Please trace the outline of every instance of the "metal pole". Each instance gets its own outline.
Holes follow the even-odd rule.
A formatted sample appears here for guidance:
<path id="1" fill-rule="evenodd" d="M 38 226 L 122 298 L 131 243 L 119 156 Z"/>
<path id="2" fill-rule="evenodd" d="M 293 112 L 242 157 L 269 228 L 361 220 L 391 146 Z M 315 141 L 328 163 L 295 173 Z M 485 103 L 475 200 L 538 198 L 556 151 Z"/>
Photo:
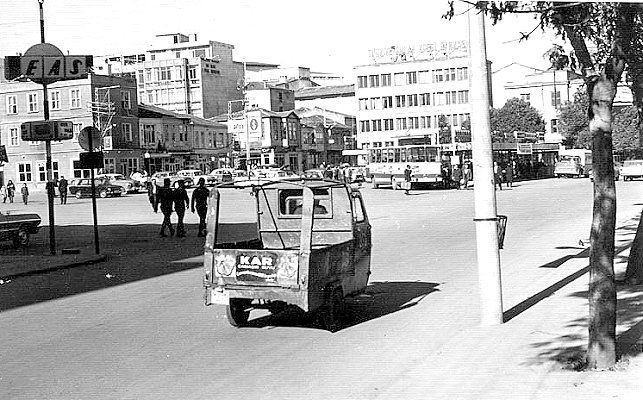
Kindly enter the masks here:
<path id="1" fill-rule="evenodd" d="M 481 307 L 481 325 L 494 325 L 503 323 L 501 280 L 497 230 L 497 217 L 492 146 L 490 129 L 488 75 L 484 20 L 484 14 L 474 8 L 469 14 L 469 26 L 471 61 L 470 85 L 472 97 L 471 123 L 474 172 L 474 197 L 475 221 L 477 244 L 477 254 Z"/>
<path id="2" fill-rule="evenodd" d="M 95 245 L 95 253 L 100 255 L 98 228 L 97 213 L 95 185 L 94 179 L 95 179 L 93 164 L 91 169 L 90 168 L 91 190 L 92 207 L 93 217 L 94 239 Z M 90 131 L 88 137 L 89 146 L 89 150 L 90 154 L 94 154 L 93 137 L 93 133 L 94 132 Z"/>
<path id="3" fill-rule="evenodd" d="M 49 236 L 49 240 L 50 254 L 55 256 L 56 252 L 55 227 L 54 212 L 54 184 L 52 164 L 51 143 L 50 139 L 45 141 L 46 153 L 46 177 L 47 181 L 46 186 L 48 202 Z M 47 90 L 47 84 L 43 82 L 43 108 L 44 120 L 48 121 L 50 117 Z M 43 0 L 39 0 L 40 25 L 41 43 L 45 43 Z"/>
<path id="4" fill-rule="evenodd" d="M 243 105 L 245 121 L 246 141 L 246 166 L 248 178 L 249 181 L 251 179 L 250 174 L 250 139 L 249 126 L 249 122 L 247 114 L 247 104 L 248 104 L 246 96 L 247 95 L 246 72 L 247 74 L 246 67 L 246 63 L 244 60 L 243 66 L 244 70 L 243 93 Z"/>

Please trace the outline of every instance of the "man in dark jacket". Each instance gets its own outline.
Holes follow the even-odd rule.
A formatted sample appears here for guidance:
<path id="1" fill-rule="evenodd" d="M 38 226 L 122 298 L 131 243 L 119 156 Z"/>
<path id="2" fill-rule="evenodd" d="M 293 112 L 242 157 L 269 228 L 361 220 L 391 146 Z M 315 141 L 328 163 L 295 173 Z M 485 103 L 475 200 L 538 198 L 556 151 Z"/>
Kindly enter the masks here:
<path id="1" fill-rule="evenodd" d="M 179 180 L 178 183 L 179 187 L 175 189 L 173 193 L 174 205 L 174 209 L 177 214 L 178 219 L 176 232 L 178 237 L 185 237 L 185 229 L 183 221 L 186 209 L 190 204 L 189 200 L 184 184 L 184 180 Z"/>
<path id="2" fill-rule="evenodd" d="M 156 203 L 155 210 L 158 210 L 158 206 L 160 203 L 160 209 L 164 216 L 161 228 L 160 235 L 162 237 L 166 237 L 165 228 L 168 227 L 172 237 L 174 234 L 174 229 L 171 223 L 172 206 L 174 201 L 172 190 L 170 186 L 170 179 L 165 177 L 164 182 L 164 187 L 158 188 L 157 195 L 155 199 Z"/>
<path id="3" fill-rule="evenodd" d="M 68 188 L 68 182 L 63 175 L 61 178 L 58 183 L 58 187 L 60 196 L 60 200 L 61 204 L 66 204 L 67 200 Z"/>
<path id="4" fill-rule="evenodd" d="M 205 186 L 205 182 L 204 178 L 200 178 L 198 182 L 198 187 L 193 191 L 191 203 L 191 210 L 193 214 L 195 211 L 195 205 L 199 219 L 199 223 L 198 234 L 197 236 L 201 237 L 206 235 L 206 218 L 208 206 L 208 200 L 210 192 Z"/>

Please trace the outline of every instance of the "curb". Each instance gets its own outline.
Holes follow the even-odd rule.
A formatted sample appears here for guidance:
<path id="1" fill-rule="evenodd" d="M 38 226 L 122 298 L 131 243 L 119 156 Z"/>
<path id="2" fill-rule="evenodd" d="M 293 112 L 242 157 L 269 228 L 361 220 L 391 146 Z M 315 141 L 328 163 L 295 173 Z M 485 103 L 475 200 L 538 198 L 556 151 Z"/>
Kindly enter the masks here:
<path id="1" fill-rule="evenodd" d="M 31 271 L 20 272 L 8 275 L 0 276 L 0 280 L 11 280 L 17 278 L 35 275 L 52 272 L 60 270 L 73 268 L 86 265 L 90 265 L 100 263 L 108 260 L 108 255 L 102 255 L 82 260 L 75 261 L 38 269 L 30 270 Z"/>

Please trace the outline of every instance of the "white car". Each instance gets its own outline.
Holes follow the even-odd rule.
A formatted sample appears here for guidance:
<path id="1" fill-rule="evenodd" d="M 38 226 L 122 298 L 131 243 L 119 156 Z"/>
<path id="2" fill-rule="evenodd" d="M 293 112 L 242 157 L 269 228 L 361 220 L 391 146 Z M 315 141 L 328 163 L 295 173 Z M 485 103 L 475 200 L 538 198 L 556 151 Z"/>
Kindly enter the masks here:
<path id="1" fill-rule="evenodd" d="M 643 160 L 628 160 L 623 162 L 623 164 L 620 170 L 620 174 L 623 178 L 624 181 L 630 180 L 630 181 L 636 178 L 643 178 Z"/>
<path id="2" fill-rule="evenodd" d="M 104 174 L 100 174 L 95 176 L 96 179 L 102 178 L 106 179 L 109 183 L 114 185 L 121 186 L 124 192 L 129 193 L 137 193 L 141 190 L 141 186 L 138 182 L 128 178 L 121 174 L 115 173 L 108 173 Z"/>

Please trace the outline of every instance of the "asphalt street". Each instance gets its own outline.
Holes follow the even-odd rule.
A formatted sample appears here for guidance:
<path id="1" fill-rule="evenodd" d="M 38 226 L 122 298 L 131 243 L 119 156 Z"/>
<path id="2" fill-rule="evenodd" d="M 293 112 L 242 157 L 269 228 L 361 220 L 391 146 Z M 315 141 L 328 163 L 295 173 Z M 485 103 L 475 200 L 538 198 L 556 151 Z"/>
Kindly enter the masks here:
<path id="1" fill-rule="evenodd" d="M 0 288 L 0 398 L 13 399 L 187 399 L 394 398 L 389 390 L 417 363 L 438 362 L 456 337 L 477 326 L 479 318 L 475 232 L 473 220 L 473 190 L 422 190 L 405 197 L 403 191 L 362 189 L 373 230 L 372 274 L 367 292 L 373 296 L 372 303 L 353 306 L 353 320 L 335 334 L 319 328 L 308 318 L 293 312 L 272 316 L 266 312 L 253 312 L 250 327 L 239 329 L 229 326 L 222 306 L 203 306 L 202 269 L 202 239 L 196 237 L 196 215 L 187 213 L 188 238 L 158 238 L 161 215 L 153 213 L 144 194 L 98 200 L 101 246 L 110 259 L 104 263 L 16 279 Z M 587 179 L 549 179 L 515 183 L 513 189 L 497 191 L 498 213 L 509 217 L 504 249 L 501 253 L 504 310 L 514 315 L 521 313 L 525 300 L 587 265 L 587 249 L 578 242 L 588 240 L 591 217 L 592 183 Z M 90 246 L 93 240 L 91 200 L 70 198 L 68 205 L 56 206 L 58 248 Z M 631 241 L 642 204 L 643 181 L 617 182 L 618 227 Z M 36 194 L 31 205 L 13 204 L 12 211 L 37 211 L 47 223 L 45 197 Z M 32 246 L 47 252 L 47 231 L 34 236 Z M 548 343 L 553 353 L 565 343 L 563 338 Z"/>

